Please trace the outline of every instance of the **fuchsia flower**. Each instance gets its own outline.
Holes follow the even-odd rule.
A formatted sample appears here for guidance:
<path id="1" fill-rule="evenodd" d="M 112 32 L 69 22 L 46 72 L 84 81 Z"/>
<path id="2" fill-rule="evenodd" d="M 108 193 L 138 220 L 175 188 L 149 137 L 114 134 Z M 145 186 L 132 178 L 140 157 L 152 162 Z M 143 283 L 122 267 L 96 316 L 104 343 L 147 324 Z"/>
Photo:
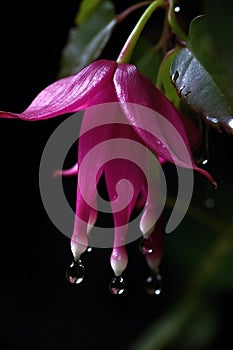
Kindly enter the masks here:
<path id="1" fill-rule="evenodd" d="M 129 108 L 129 104 L 133 104 L 147 107 L 161 115 L 174 126 L 182 139 L 191 157 L 191 148 L 197 143 L 199 135 L 195 126 L 190 122 L 185 124 L 180 114 L 168 100 L 156 87 L 131 64 L 119 64 L 115 61 L 99 60 L 86 67 L 76 74 L 57 81 L 47 87 L 39 94 L 25 111 L 19 114 L 8 112 L 0 112 L 0 117 L 9 118 L 15 118 L 30 121 L 48 119 L 60 115 L 87 109 L 82 122 L 82 128 L 85 129 L 95 117 L 88 107 L 115 102 L 119 103 L 123 112 L 123 116 L 127 122 L 124 126 L 117 124 L 117 115 L 109 115 L 109 119 L 112 124 L 103 125 L 90 130 L 79 139 L 78 156 L 78 162 L 72 169 L 60 171 L 62 175 L 76 175 L 80 176 L 79 167 L 86 155 L 93 147 L 110 139 L 125 138 L 139 143 L 151 150 L 161 163 L 168 161 L 185 168 L 191 168 L 203 174 L 215 184 L 210 174 L 195 165 L 194 160 L 190 165 L 180 156 L 175 137 L 169 130 L 164 130 L 157 122 L 156 138 L 141 127 L 147 123 L 145 116 L 134 112 Z M 103 160 L 109 154 L 109 150 L 106 146 L 101 152 L 91 156 L 90 163 L 86 165 L 78 184 L 76 202 L 76 211 L 73 235 L 71 241 L 71 248 L 75 259 L 68 272 L 70 281 L 78 283 L 83 279 L 83 266 L 80 259 L 81 254 L 86 251 L 88 244 L 88 232 L 95 223 L 97 216 L 97 212 L 90 204 L 94 204 L 96 200 L 96 186 L 102 174 L 104 174 L 109 197 L 112 206 L 115 229 L 114 242 L 111 258 L 111 265 L 116 276 L 112 283 L 112 291 L 117 294 L 123 292 L 123 280 L 121 276 L 127 265 L 127 254 L 125 246 L 125 240 L 128 222 L 135 206 L 144 207 L 144 212 L 141 220 L 140 227 L 144 237 L 143 249 L 149 266 L 152 271 L 156 272 L 162 257 L 163 226 L 160 219 L 156 225 L 151 224 L 156 213 L 157 207 L 156 200 L 160 190 L 156 175 L 150 179 L 155 186 L 155 192 L 147 194 L 148 183 L 144 175 L 130 160 L 124 159 L 110 160 L 103 164 Z M 123 178 L 129 179 L 134 188 L 134 193 L 128 205 L 122 209 L 116 197 L 116 184 Z M 167 140 L 166 144 L 159 141 L 159 134 L 163 140 Z M 141 158 L 148 157 L 142 151 Z M 186 128 L 191 129 L 191 133 L 186 133 Z M 134 155 L 134 149 L 130 149 L 130 154 Z M 85 192 L 80 191 L 80 183 Z M 156 274 L 157 281 L 161 278 Z M 123 199 L 125 194 L 123 185 Z"/>

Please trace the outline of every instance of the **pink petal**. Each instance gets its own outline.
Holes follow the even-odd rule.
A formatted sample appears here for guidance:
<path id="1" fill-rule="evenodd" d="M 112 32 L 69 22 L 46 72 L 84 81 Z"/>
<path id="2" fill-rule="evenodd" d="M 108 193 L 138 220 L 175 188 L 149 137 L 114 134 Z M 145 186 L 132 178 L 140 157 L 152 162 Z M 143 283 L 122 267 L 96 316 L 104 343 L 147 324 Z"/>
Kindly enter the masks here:
<path id="1" fill-rule="evenodd" d="M 105 92 L 108 91 L 108 85 L 113 83 L 112 82 L 113 75 L 117 65 L 116 62 L 107 60 L 99 60 L 89 65 L 76 74 L 59 80 L 48 86 L 41 92 L 39 94 L 25 111 L 19 114 L 8 112 L 0 112 L 0 117 L 7 118 L 16 118 L 33 121 L 41 120 L 51 118 L 58 115 L 75 112 L 79 111 L 93 105 L 106 102 Z M 113 102 L 111 100 L 107 102 Z"/>
<path id="2" fill-rule="evenodd" d="M 112 161 L 105 165 L 104 169 L 107 188 L 112 209 L 114 221 L 114 239 L 113 248 L 111 256 L 111 266 L 116 276 L 120 276 L 127 266 L 128 260 L 127 252 L 125 246 L 129 220 L 132 213 L 139 193 L 141 188 L 144 184 L 145 180 L 135 166 L 127 160 L 119 159 Z M 124 183 L 126 178 L 133 186 L 133 195 L 130 191 L 127 183 Z M 118 211 L 118 209 L 124 207 L 124 209 Z"/>
<path id="3" fill-rule="evenodd" d="M 78 143 L 78 165 L 79 163 L 77 190 L 76 205 L 76 213 L 73 233 L 71 243 L 72 251 L 75 256 L 80 256 L 87 247 L 88 239 L 88 233 L 96 218 L 95 214 L 97 210 L 96 204 L 97 192 L 97 185 L 103 172 L 103 167 L 106 161 L 109 151 L 108 147 L 106 147 L 104 141 L 111 139 L 112 130 L 113 128 L 112 124 L 108 125 L 102 125 L 96 126 L 101 119 L 103 108 L 99 107 L 100 108 L 95 107 L 86 110 L 83 118 Z M 114 94 L 110 86 L 106 92 L 107 97 L 109 92 L 112 97 Z M 114 115 L 110 114 L 109 117 L 110 122 Z M 104 109 L 105 113 L 107 111 L 108 105 Z"/>
<path id="4" fill-rule="evenodd" d="M 122 64 L 117 67 L 114 77 L 114 81 L 116 92 L 118 99 L 121 104 L 127 118 L 138 134 L 148 147 L 158 156 L 166 161 L 174 163 L 178 166 L 186 168 L 190 168 L 198 171 L 204 175 L 216 186 L 216 182 L 209 173 L 201 169 L 196 166 L 192 157 L 188 138 L 184 127 L 180 117 L 179 113 L 169 100 L 153 85 L 151 81 L 139 73 L 134 65 Z M 149 107 L 143 110 L 142 106 Z M 152 110 L 155 111 L 154 116 Z"/>
<path id="5" fill-rule="evenodd" d="M 111 265 L 116 276 L 120 276 L 126 267 L 128 260 L 127 253 L 125 248 L 128 225 L 129 220 L 140 192 L 141 192 L 146 185 L 146 180 L 143 170 L 146 171 L 145 154 L 147 151 L 143 145 L 137 149 L 134 141 L 139 142 L 140 140 L 130 125 L 116 125 L 112 128 L 112 136 L 117 138 L 116 146 L 109 148 L 109 153 L 112 158 L 112 160 L 105 164 L 104 169 L 105 179 L 109 197 L 111 204 L 114 222 L 114 237 L 113 250 L 111 256 Z M 139 166 L 135 164 L 137 160 L 141 160 Z M 116 158 L 119 153 L 119 159 Z"/>

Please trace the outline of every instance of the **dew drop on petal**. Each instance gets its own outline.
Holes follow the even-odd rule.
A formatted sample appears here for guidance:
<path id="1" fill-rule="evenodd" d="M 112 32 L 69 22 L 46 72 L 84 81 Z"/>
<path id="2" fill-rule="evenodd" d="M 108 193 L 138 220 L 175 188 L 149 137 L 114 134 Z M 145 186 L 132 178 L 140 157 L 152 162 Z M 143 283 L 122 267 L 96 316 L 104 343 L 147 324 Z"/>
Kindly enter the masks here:
<path id="1" fill-rule="evenodd" d="M 67 267 L 66 272 L 66 277 L 69 282 L 73 284 L 78 284 L 82 282 L 84 277 L 84 267 L 81 261 L 82 260 L 76 260 L 78 261 L 73 261 L 69 267 Z"/>
<path id="2" fill-rule="evenodd" d="M 110 285 L 109 287 L 112 294 L 117 295 L 122 294 L 124 292 L 125 288 L 124 281 L 122 277 L 120 276 L 116 276 L 111 280 Z"/>
<path id="3" fill-rule="evenodd" d="M 153 245 L 151 237 L 147 238 L 142 238 L 139 244 L 139 248 L 141 252 L 141 253 L 145 254 L 149 254 L 152 253 L 153 249 Z"/>
<path id="4" fill-rule="evenodd" d="M 146 292 L 150 295 L 158 295 L 161 293 L 162 289 L 162 280 L 161 276 L 159 272 L 155 272 L 157 273 L 154 273 L 147 278 L 145 286 Z"/>

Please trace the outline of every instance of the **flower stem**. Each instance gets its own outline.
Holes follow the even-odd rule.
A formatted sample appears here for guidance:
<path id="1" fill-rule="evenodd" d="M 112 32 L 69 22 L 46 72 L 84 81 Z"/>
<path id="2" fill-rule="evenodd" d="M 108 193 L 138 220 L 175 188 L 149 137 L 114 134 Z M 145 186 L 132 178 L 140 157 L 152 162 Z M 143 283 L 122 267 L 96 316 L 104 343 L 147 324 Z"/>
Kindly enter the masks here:
<path id="1" fill-rule="evenodd" d="M 176 36 L 176 37 L 182 41 L 187 42 L 187 37 L 179 25 L 177 21 L 176 16 L 174 12 L 174 0 L 169 0 L 168 17 L 168 22 L 173 32 Z"/>
<path id="2" fill-rule="evenodd" d="M 116 62 L 120 64 L 123 63 L 129 63 L 134 49 L 144 27 L 152 14 L 156 9 L 160 8 L 164 8 L 167 6 L 167 2 L 163 0 L 157 0 L 152 3 L 148 7 L 143 14 L 139 20 L 128 38 L 119 55 L 116 61 Z"/>
<path id="3" fill-rule="evenodd" d="M 167 50 L 167 44 L 170 34 L 170 29 L 168 21 L 168 7 L 167 7 L 165 16 L 163 26 L 162 34 L 158 42 L 153 48 L 154 51 L 161 50 L 162 50 L 163 54 L 165 54 Z"/>
<path id="4" fill-rule="evenodd" d="M 116 16 L 116 18 L 117 22 L 121 22 L 122 21 L 130 14 L 134 11 L 142 7 L 149 5 L 152 2 L 150 1 L 144 1 L 137 3 L 131 6 Z"/>

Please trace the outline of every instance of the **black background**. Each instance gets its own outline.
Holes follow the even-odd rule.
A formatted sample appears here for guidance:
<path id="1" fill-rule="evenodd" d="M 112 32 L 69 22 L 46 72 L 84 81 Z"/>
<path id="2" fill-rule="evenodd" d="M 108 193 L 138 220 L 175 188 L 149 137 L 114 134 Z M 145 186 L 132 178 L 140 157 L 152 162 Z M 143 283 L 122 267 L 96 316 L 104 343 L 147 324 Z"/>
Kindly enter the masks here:
<path id="1" fill-rule="evenodd" d="M 0 133 L 1 175 L 0 225 L 1 229 L 0 264 L 1 273 L 0 302 L 1 312 L 0 349 L 17 349 L 22 346 L 26 349 L 72 349 L 94 349 L 98 348 L 125 349 L 136 340 L 150 324 L 168 310 L 172 302 L 173 292 L 178 294 L 172 274 L 164 268 L 164 292 L 156 299 L 144 293 L 144 281 L 148 273 L 143 257 L 137 249 L 137 241 L 128 247 L 129 263 L 125 276 L 127 283 L 127 294 L 118 297 L 112 296 L 108 289 L 108 284 L 112 277 L 112 272 L 109 262 L 110 250 L 95 250 L 84 257 L 86 269 L 85 281 L 78 287 L 71 285 L 66 281 L 64 273 L 66 267 L 72 259 L 69 239 L 58 232 L 49 219 L 41 202 L 38 183 L 38 173 L 41 154 L 48 138 L 61 120 L 60 118 L 39 123 L 29 123 L 13 120 L 1 120 Z M 26 108 L 39 91 L 55 80 L 59 65 L 61 51 L 66 41 L 69 28 L 72 26 L 79 2 L 72 0 L 55 2 L 42 0 L 34 2 L 16 1 L 2 2 L 0 12 L 0 76 L 1 82 L 0 109 L 19 112 Z M 230 313 L 227 309 L 228 297 L 224 300 L 220 300 L 225 325 L 211 348 L 225 349 L 230 327 Z M 113 42 L 106 50 L 106 58 L 115 58 L 116 50 L 124 41 L 132 26 L 131 20 L 126 20 L 123 32 L 115 34 Z M 184 10 L 191 19 L 200 9 L 198 2 L 190 1 L 191 12 L 184 0 Z M 134 1 L 114 1 L 117 13 Z M 223 167 L 225 157 L 218 157 L 218 165 Z M 222 145 L 224 137 L 220 136 L 217 142 Z M 137 14 L 130 17 L 133 22 Z M 225 165 L 225 175 L 229 170 Z M 227 138 L 226 142 L 232 145 Z"/>

